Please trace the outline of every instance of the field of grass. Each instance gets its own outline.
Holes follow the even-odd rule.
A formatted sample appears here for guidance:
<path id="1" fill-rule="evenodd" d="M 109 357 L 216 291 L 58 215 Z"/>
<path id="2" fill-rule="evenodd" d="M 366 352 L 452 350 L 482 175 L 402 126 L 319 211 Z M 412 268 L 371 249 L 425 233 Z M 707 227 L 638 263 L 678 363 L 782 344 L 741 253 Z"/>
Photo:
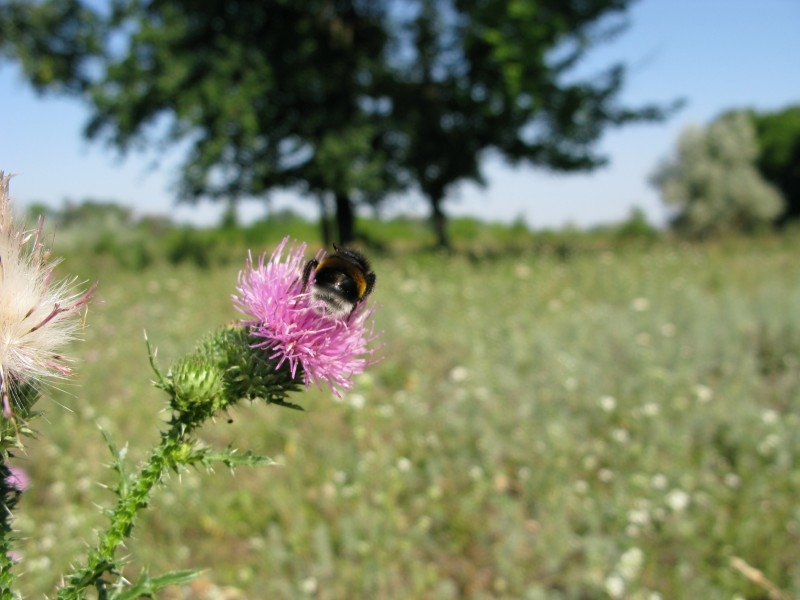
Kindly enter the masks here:
<path id="1" fill-rule="evenodd" d="M 445 255 L 407 249 L 374 254 L 384 360 L 358 381 L 354 391 L 339 402 L 317 389 L 292 396 L 307 412 L 257 405 L 242 406 L 202 431 L 204 442 L 270 455 L 279 465 L 248 470 L 174 473 L 139 522 L 130 546 L 131 575 L 147 564 L 153 574 L 175 568 L 208 567 L 195 592 L 174 590 L 169 598 L 216 597 L 197 590 L 226 587 L 227 598 L 420 599 L 768 598 L 771 584 L 790 597 L 800 597 L 800 239 L 770 238 L 687 245 L 672 242 L 539 244 L 532 235 L 506 251 L 479 246 Z M 204 333 L 237 316 L 229 301 L 241 262 L 197 266 L 156 261 L 140 268 L 124 268 L 107 256 L 70 251 L 62 270 L 101 281 L 82 344 L 75 346 L 77 377 L 41 403 L 40 435 L 17 462 L 28 470 L 33 483 L 22 499 L 15 523 L 22 537 L 22 590 L 32 599 L 52 590 L 59 573 L 78 557 L 103 519 L 95 505 L 108 506 L 114 497 L 98 483 L 114 483 L 100 427 L 109 431 L 119 446 L 127 444 L 131 469 L 157 440 L 165 397 L 151 387 L 143 330 L 157 347 L 162 368 L 189 350 Z M 761 581 L 743 564 L 762 571 Z"/>

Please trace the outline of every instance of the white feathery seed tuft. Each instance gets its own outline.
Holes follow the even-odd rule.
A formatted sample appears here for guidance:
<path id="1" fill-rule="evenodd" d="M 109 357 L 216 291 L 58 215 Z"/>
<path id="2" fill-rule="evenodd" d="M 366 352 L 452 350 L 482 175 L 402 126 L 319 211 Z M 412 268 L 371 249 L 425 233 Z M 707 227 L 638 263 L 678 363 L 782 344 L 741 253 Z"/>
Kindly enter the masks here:
<path id="1" fill-rule="evenodd" d="M 59 352 L 74 339 L 82 327 L 82 313 L 94 290 L 94 285 L 87 291 L 79 291 L 76 279 L 54 282 L 54 269 L 58 261 L 51 260 L 49 251 L 42 244 L 42 218 L 34 230 L 17 229 L 14 222 L 9 197 L 9 177 L 0 170 L 0 387 L 2 397 L 3 415 L 7 418 L 14 418 L 13 400 L 15 388 L 21 385 L 32 385 L 36 388 L 45 378 L 70 376 L 69 360 Z"/>

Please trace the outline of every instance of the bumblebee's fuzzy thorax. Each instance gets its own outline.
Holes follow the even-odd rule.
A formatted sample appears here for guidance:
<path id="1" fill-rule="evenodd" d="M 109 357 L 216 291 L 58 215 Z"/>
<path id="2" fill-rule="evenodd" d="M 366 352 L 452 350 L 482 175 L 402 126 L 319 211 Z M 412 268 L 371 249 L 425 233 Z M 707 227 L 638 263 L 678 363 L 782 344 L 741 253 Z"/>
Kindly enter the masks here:
<path id="1" fill-rule="evenodd" d="M 303 292 L 311 285 L 311 303 L 325 314 L 338 319 L 348 318 L 374 288 L 376 277 L 365 256 L 354 250 L 334 245 L 334 253 L 325 257 L 321 260 L 312 259 L 306 264 L 303 274 Z"/>

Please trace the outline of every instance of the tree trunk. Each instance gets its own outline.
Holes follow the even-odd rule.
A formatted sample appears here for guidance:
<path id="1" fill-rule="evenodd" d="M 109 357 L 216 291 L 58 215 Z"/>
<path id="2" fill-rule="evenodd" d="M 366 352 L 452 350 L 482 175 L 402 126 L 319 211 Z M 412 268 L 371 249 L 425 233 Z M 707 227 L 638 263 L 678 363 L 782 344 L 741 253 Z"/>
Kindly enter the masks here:
<path id="1" fill-rule="evenodd" d="M 436 247 L 439 249 L 449 249 L 450 245 L 447 230 L 447 219 L 442 207 L 442 197 L 437 198 L 431 198 L 431 205 L 432 209 L 431 216 L 431 221 L 436 239 Z"/>
<path id="2" fill-rule="evenodd" d="M 318 200 L 320 211 L 320 230 L 323 246 L 328 249 L 331 245 L 332 241 L 331 228 L 331 216 L 328 207 L 328 203 L 325 194 L 318 194 Z"/>
<path id="3" fill-rule="evenodd" d="M 230 230 L 238 228 L 237 202 L 234 197 L 228 197 L 225 201 L 225 208 L 222 215 L 220 223 L 220 228 Z"/>
<path id="4" fill-rule="evenodd" d="M 338 233 L 338 242 L 343 245 L 351 243 L 354 239 L 354 214 L 352 204 L 348 194 L 337 192 L 335 195 L 337 227 Z"/>

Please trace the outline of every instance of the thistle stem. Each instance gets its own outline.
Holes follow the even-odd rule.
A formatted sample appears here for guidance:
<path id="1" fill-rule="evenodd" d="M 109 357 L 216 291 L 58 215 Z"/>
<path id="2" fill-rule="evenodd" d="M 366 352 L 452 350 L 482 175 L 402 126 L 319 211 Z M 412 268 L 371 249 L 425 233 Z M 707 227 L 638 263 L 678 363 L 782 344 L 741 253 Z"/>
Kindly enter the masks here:
<path id="1" fill-rule="evenodd" d="M 9 479 L 11 472 L 4 460 L 0 459 L 0 496 L 2 503 L 0 517 L 0 599 L 4 600 L 16 597 L 12 590 L 11 586 L 15 579 L 10 572 L 14 562 L 12 551 L 12 537 L 13 533 L 11 525 L 12 510 L 20 493 L 9 484 Z"/>
<path id="2" fill-rule="evenodd" d="M 82 567 L 76 567 L 72 574 L 65 577 L 65 583 L 58 591 L 57 599 L 62 600 L 78 600 L 83 598 L 82 592 L 93 586 L 97 588 L 101 598 L 105 597 L 103 591 L 108 583 L 102 579 L 105 573 L 115 573 L 118 568 L 114 556 L 116 551 L 131 534 L 138 511 L 148 506 L 154 487 L 160 482 L 167 469 L 178 467 L 183 450 L 186 446 L 189 429 L 181 421 L 173 421 L 169 430 L 162 434 L 160 444 L 153 450 L 148 459 L 135 477 L 129 480 L 121 474 L 121 481 L 117 491 L 119 499 L 110 519 L 110 526 L 101 533 L 98 543 L 87 553 L 87 564 Z"/>

